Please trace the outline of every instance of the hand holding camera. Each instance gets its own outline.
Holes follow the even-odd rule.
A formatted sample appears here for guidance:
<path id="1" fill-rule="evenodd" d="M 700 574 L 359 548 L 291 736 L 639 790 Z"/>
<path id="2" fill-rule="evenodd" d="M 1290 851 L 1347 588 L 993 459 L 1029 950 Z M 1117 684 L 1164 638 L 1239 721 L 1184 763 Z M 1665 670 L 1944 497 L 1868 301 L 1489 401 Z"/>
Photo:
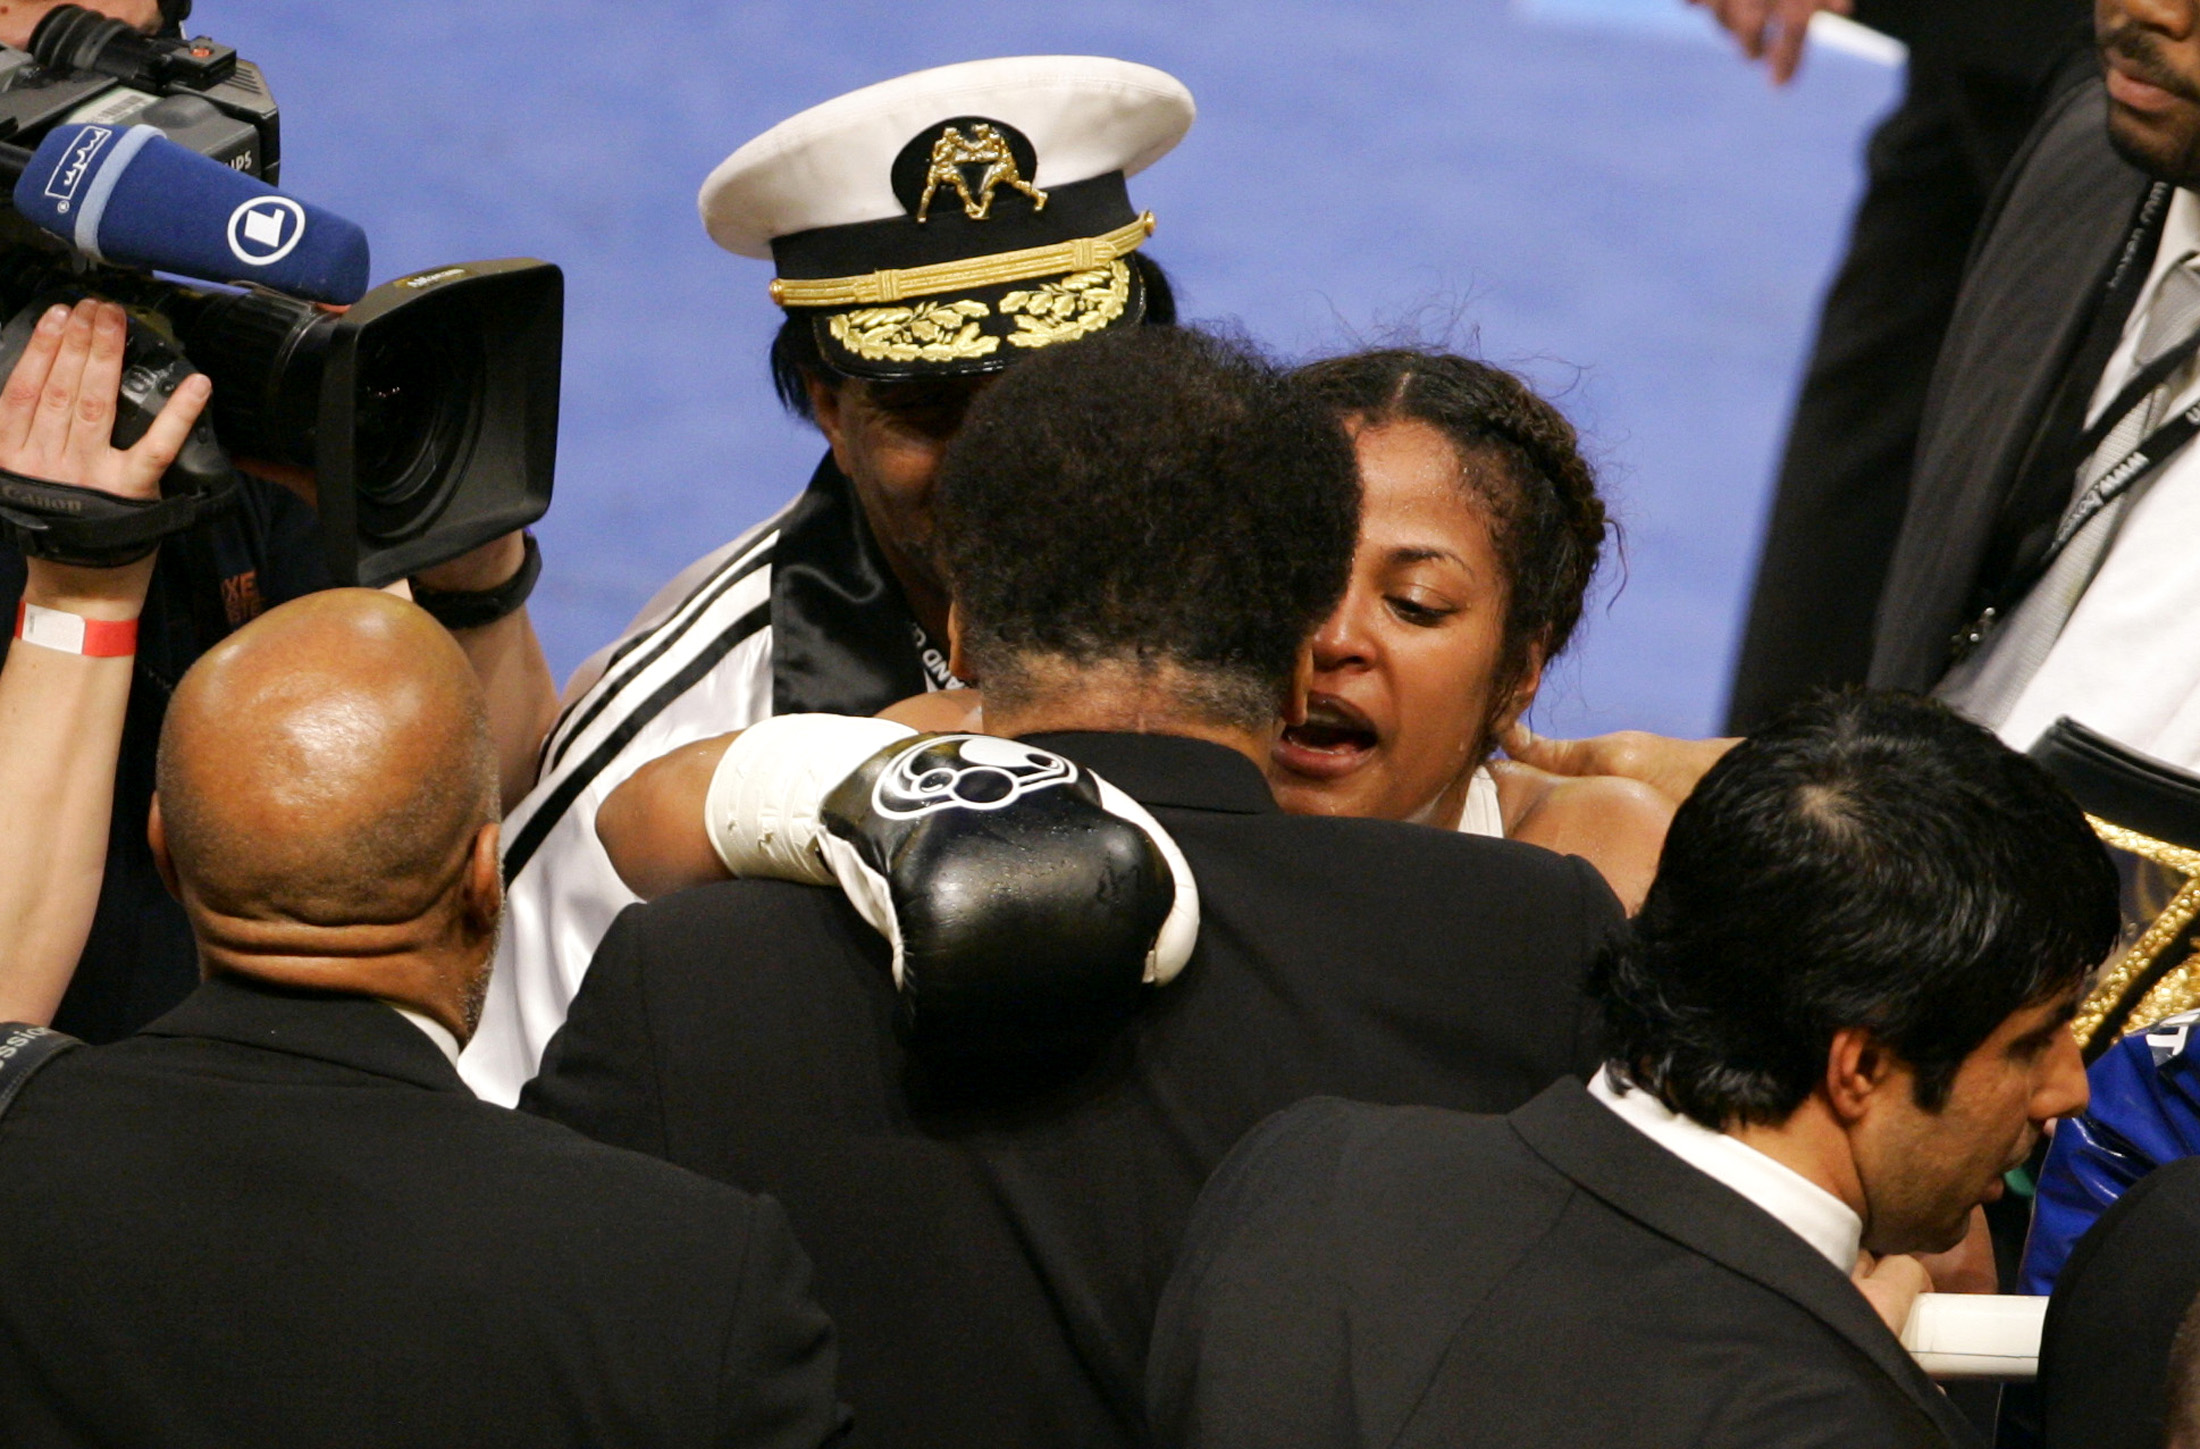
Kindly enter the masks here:
<path id="1" fill-rule="evenodd" d="M 125 450 L 113 445 L 118 400 L 122 386 L 127 319 L 120 306 L 87 299 L 70 308 L 54 305 L 44 313 L 0 395 L 0 470 L 140 501 L 158 498 L 161 479 L 178 455 L 212 392 L 211 382 L 196 372 L 179 384 L 141 437 Z M 117 568 L 84 568 L 36 558 L 28 560 L 27 601 L 100 617 L 133 618 L 142 604 L 153 563 L 149 556 Z"/>
<path id="2" fill-rule="evenodd" d="M 554 459 L 562 320 L 562 277 L 556 267 L 523 258 L 431 268 L 369 290 L 366 235 L 349 221 L 274 189 L 281 154 L 277 109 L 260 71 L 211 39 L 149 36 L 71 4 L 42 18 L 25 52 L 0 48 L 0 181 L 11 186 L 0 219 L 0 369 L 17 359 L 43 309 L 90 295 L 120 303 L 130 312 L 119 437 L 149 423 L 182 380 L 203 370 L 222 399 L 172 463 L 158 493 L 120 509 L 66 490 L 13 489 L 0 498 L 0 536 L 33 558 L 114 567 L 141 557 L 163 538 L 233 506 L 231 454 L 312 472 L 328 570 L 338 583 L 377 586 L 452 564 L 451 579 L 517 578 L 506 540 L 548 508 Z M 213 287 L 179 284 L 168 275 L 204 278 Z"/>

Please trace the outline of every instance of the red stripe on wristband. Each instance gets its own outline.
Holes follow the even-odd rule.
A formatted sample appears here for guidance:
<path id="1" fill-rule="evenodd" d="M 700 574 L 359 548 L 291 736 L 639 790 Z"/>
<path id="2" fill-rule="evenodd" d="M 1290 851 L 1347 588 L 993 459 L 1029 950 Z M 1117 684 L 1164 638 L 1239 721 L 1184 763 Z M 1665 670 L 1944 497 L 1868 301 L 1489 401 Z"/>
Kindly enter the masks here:
<path id="1" fill-rule="evenodd" d="M 19 601 L 13 637 L 58 652 L 105 658 L 134 656 L 137 648 L 138 621 L 94 619 Z"/>

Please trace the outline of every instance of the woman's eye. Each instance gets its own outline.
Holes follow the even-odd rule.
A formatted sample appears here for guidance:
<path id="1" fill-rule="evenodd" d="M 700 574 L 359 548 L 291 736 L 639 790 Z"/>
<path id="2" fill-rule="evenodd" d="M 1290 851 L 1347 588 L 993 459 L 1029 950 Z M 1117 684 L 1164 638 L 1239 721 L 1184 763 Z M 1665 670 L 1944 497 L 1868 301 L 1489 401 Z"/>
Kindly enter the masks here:
<path id="1" fill-rule="evenodd" d="M 1420 626 L 1433 626 L 1442 622 L 1456 612 L 1452 607 L 1425 602 L 1404 596 L 1393 595 L 1388 597 L 1388 603 L 1395 614 L 1404 622 Z"/>

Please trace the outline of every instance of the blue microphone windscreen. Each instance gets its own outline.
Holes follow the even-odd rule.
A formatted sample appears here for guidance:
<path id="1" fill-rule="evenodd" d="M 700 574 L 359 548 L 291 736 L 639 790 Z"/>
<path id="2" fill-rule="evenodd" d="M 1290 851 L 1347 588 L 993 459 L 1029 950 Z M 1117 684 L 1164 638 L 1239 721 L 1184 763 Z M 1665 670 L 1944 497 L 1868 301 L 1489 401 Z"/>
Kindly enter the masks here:
<path id="1" fill-rule="evenodd" d="M 25 218 L 101 260 L 217 281 L 259 284 L 310 300 L 349 304 L 368 289 L 368 240 L 357 224 L 276 191 L 264 183 L 169 140 L 153 127 L 57 126 L 38 147 L 14 189 L 15 207 Z"/>

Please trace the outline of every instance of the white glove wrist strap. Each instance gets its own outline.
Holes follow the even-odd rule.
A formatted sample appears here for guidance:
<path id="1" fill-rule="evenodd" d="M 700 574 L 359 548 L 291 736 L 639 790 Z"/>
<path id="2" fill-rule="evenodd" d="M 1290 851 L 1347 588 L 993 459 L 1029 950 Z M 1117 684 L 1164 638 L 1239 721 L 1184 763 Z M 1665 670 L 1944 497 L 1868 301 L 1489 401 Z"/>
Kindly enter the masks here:
<path id="1" fill-rule="evenodd" d="M 739 733 L 715 769 L 705 804 L 705 828 L 723 864 L 735 877 L 768 877 L 822 885 L 837 883 L 818 849 L 822 829 L 817 818 L 824 797 L 878 751 L 918 732 L 888 720 L 799 713 L 766 719 Z"/>

